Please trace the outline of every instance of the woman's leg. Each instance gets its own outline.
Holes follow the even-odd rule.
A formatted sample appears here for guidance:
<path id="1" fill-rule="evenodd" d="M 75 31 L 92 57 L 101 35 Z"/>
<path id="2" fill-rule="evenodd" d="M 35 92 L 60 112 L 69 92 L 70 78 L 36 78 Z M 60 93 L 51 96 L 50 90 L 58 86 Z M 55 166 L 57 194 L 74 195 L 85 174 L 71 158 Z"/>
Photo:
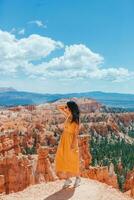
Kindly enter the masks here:
<path id="1" fill-rule="evenodd" d="M 78 172 L 75 176 L 76 178 L 80 178 L 80 172 Z"/>
<path id="2" fill-rule="evenodd" d="M 80 176 L 76 176 L 74 184 L 74 187 L 76 187 L 80 185 L 81 180 Z"/>
<path id="3" fill-rule="evenodd" d="M 73 176 L 70 172 L 66 172 L 66 179 L 65 177 L 66 180 L 72 178 L 70 177 L 75 177 L 76 179 L 79 178 L 80 180 L 80 173 L 77 174 Z"/>
<path id="4" fill-rule="evenodd" d="M 66 172 L 66 176 L 64 184 L 62 188 L 64 188 L 69 187 L 72 182 L 71 177 L 69 172 Z"/>
<path id="5" fill-rule="evenodd" d="M 74 174 L 74 175 L 70 172 L 66 172 L 65 175 L 65 179 L 70 179 L 72 177 L 80 178 L 80 173 Z"/>
<path id="6" fill-rule="evenodd" d="M 70 172 L 66 172 L 66 179 L 70 179 L 72 177 Z"/>

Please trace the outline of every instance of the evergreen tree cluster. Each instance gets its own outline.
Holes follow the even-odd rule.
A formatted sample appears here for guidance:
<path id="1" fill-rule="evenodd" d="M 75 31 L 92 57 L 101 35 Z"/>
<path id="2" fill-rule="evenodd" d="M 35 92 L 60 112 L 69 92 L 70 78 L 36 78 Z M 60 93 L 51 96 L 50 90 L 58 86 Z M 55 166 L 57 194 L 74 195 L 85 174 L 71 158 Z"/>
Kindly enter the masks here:
<path id="1" fill-rule="evenodd" d="M 114 168 L 115 172 L 117 175 L 119 186 L 122 192 L 123 190 L 123 185 L 125 181 L 127 173 L 128 172 L 134 168 L 134 143 L 132 144 L 126 143 L 125 140 L 118 137 L 113 134 L 111 134 L 109 138 L 109 136 L 105 137 L 103 137 L 99 135 L 93 136 L 91 136 L 90 145 L 89 143 L 90 149 L 90 151 L 92 155 L 92 161 L 91 165 L 94 166 L 98 166 L 96 165 L 103 166 L 109 166 L 111 162 L 114 164 Z M 120 171 L 119 167 L 119 164 L 121 164 L 122 168 Z"/>

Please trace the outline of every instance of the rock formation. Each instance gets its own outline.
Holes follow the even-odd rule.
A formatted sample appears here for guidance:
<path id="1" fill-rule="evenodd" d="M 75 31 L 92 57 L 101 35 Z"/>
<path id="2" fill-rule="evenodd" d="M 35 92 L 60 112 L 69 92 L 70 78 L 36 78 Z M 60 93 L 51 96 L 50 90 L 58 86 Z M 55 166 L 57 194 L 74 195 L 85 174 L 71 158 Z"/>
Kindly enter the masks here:
<path id="1" fill-rule="evenodd" d="M 130 194 L 133 198 L 134 196 L 134 169 L 129 172 L 128 173 L 126 177 L 126 180 L 124 186 L 124 190 L 126 191 L 130 190 Z"/>
<path id="2" fill-rule="evenodd" d="M 0 185 L 0 193 L 7 193 L 16 192 L 22 190 L 28 186 L 43 182 L 55 181 L 60 178 L 55 175 L 54 168 L 54 159 L 58 143 L 63 129 L 63 125 L 65 118 L 56 108 L 56 105 L 62 103 L 66 102 L 66 99 L 52 103 L 35 106 L 21 106 L 0 110 Z M 120 136 L 121 134 L 120 126 L 124 126 L 124 130 L 132 130 L 134 119 L 134 113 L 127 114 L 125 113 L 120 114 L 102 113 L 100 111 L 102 105 L 91 99 L 75 99 L 79 104 L 81 111 L 81 126 L 79 138 L 80 162 L 81 176 L 84 177 L 94 179 L 112 186 L 118 189 L 117 177 L 112 166 L 108 170 L 108 166 L 97 166 L 95 167 L 91 166 L 92 157 L 89 151 L 89 142 L 90 138 L 89 134 L 97 134 L 105 136 L 112 132 L 114 132 L 116 136 Z M 128 142 L 132 141 L 132 139 L 128 137 Z M 133 187 L 130 192 L 133 194 Z M 131 189 L 126 186 L 126 190 Z"/>

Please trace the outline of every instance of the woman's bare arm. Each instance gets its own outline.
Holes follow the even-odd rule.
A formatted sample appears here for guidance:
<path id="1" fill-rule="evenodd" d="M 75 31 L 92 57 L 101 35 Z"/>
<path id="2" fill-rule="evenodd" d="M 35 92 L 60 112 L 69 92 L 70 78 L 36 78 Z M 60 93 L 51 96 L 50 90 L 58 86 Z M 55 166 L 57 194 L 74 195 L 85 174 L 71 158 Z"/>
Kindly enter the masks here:
<path id="1" fill-rule="evenodd" d="M 67 118 L 68 114 L 68 112 L 67 114 L 65 106 L 67 105 L 57 105 L 57 109 L 63 113 Z"/>

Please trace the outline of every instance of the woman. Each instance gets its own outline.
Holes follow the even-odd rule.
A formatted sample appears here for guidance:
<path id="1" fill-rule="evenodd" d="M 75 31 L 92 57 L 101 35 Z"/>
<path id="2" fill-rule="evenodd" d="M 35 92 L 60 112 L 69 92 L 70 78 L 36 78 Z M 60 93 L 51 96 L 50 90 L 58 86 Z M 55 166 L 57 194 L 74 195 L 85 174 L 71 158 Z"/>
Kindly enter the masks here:
<path id="1" fill-rule="evenodd" d="M 69 178 L 74 176 L 76 177 L 74 185 L 74 187 L 77 187 L 79 184 L 81 180 L 80 178 L 79 157 L 78 139 L 79 129 L 79 124 L 80 112 L 77 104 L 73 101 L 69 101 L 64 105 L 58 105 L 57 108 L 65 115 L 66 119 L 64 123 L 64 130 L 61 136 L 59 144 L 57 150 L 55 158 L 55 167 L 56 173 L 57 175 L 61 173 L 66 175 L 65 181 L 63 187 L 64 188 L 68 187 L 72 181 L 72 180 Z"/>

